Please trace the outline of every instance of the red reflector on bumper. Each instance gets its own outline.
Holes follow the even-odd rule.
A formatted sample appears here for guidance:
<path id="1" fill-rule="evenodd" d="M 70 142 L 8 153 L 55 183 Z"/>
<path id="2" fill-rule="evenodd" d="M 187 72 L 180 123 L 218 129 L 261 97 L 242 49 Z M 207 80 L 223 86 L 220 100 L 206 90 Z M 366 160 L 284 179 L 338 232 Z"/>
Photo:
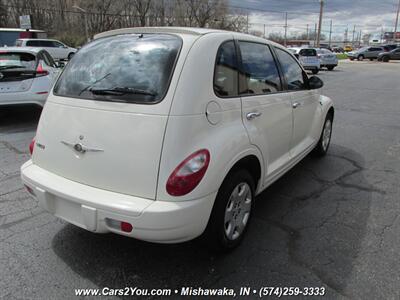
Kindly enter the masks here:
<path id="1" fill-rule="evenodd" d="M 121 231 L 126 232 L 131 232 L 133 228 L 131 224 L 126 222 L 121 222 L 120 225 Z"/>

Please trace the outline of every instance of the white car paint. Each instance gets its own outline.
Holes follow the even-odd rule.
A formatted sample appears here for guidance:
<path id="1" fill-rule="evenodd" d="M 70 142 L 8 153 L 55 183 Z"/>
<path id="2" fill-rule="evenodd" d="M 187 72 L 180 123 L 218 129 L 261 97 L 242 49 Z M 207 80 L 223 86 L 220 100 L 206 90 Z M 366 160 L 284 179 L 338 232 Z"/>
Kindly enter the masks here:
<path id="1" fill-rule="evenodd" d="M 26 53 L 34 56 L 36 61 L 34 67 L 30 69 L 23 68 L 19 69 L 7 69 L 2 70 L 2 67 L 5 67 L 12 62 L 4 59 L 0 61 L 0 105 L 34 104 L 43 106 L 45 102 L 52 85 L 59 73 L 59 71 L 51 57 L 45 57 L 42 55 L 50 55 L 44 50 L 39 48 L 25 47 L 5 47 L 0 49 L 0 55 L 7 55 L 10 53 Z M 7 79 L 8 75 L 15 74 L 28 73 L 32 71 L 32 76 L 22 76 L 16 75 L 15 79 Z M 36 75 L 34 73 L 39 66 L 48 74 L 44 76 Z"/>
<path id="2" fill-rule="evenodd" d="M 46 50 L 56 60 L 66 60 L 70 58 L 73 54 L 77 52 L 77 49 L 68 46 L 60 41 L 52 39 L 35 39 L 37 38 L 31 39 L 26 38 L 24 39 L 18 39 L 16 42 L 16 46 L 23 47 L 38 47 Z"/>
<path id="3" fill-rule="evenodd" d="M 285 51 L 283 47 L 270 41 L 245 34 L 205 29 L 164 27 L 166 28 L 138 28 L 114 30 L 97 35 L 95 40 L 119 35 L 137 33 L 164 33 L 179 37 L 183 42 L 167 92 L 162 101 L 151 105 L 84 100 L 74 97 L 59 96 L 52 92 L 44 108 L 37 132 L 33 158 L 21 167 L 22 181 L 47 211 L 71 223 L 94 232 L 111 232 L 153 242 L 170 243 L 186 241 L 201 235 L 207 226 L 218 190 L 229 172 L 240 160 L 251 156 L 257 159 L 261 169 L 260 180 L 256 184 L 257 195 L 280 177 L 312 150 L 318 142 L 327 113 L 333 106 L 331 99 L 320 95 L 320 90 L 308 90 L 274 93 L 264 95 L 223 98 L 216 96 L 213 86 L 213 77 L 217 52 L 222 43 L 233 40 L 247 41 L 269 45 Z M 166 184 L 171 174 L 184 159 L 200 149 L 207 149 L 210 154 L 210 162 L 204 177 L 192 191 L 182 196 L 173 196 L 166 190 Z M 134 228 L 131 232 L 120 231 L 111 220 L 117 220 L 130 223 Z M 98 151 L 82 153 L 73 148 L 79 143 Z M 261 113 L 258 118 L 247 120 L 247 114 L 254 112 Z M 78 54 L 84 53 L 86 45 Z"/>

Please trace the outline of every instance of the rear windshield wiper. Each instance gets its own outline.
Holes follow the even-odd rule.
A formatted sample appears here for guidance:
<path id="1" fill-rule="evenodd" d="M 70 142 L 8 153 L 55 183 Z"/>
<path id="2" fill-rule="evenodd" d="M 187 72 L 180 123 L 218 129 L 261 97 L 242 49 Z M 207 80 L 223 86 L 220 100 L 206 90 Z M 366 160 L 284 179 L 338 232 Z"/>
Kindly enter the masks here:
<path id="1" fill-rule="evenodd" d="M 119 96 L 127 94 L 136 94 L 152 96 L 154 97 L 157 96 L 157 93 L 147 90 L 133 88 L 127 87 L 115 87 L 113 88 L 102 88 L 104 89 L 98 88 L 93 88 L 89 89 L 89 91 L 96 95 L 114 95 Z"/>
<path id="2" fill-rule="evenodd" d="M 23 66 L 13 65 L 9 65 L 11 66 L 0 66 L 0 70 L 11 69 L 21 68 L 25 69 L 25 67 Z"/>

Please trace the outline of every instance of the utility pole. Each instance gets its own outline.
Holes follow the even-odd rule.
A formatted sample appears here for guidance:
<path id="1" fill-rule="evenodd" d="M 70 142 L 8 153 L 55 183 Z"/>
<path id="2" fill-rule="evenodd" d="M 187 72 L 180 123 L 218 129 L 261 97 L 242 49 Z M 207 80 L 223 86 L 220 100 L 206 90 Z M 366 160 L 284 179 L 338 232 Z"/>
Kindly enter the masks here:
<path id="1" fill-rule="evenodd" d="M 263 24 L 263 35 L 265 39 L 266 37 L 266 24 Z"/>
<path id="2" fill-rule="evenodd" d="M 352 46 L 354 49 L 354 41 L 356 29 L 356 25 L 355 24 L 353 28 L 352 39 Z"/>
<path id="3" fill-rule="evenodd" d="M 359 41 L 358 46 L 361 47 L 362 35 L 362 30 L 360 30 L 359 35 Z"/>
<path id="4" fill-rule="evenodd" d="M 248 35 L 249 31 L 249 14 L 247 11 L 246 18 L 246 32 Z"/>
<path id="5" fill-rule="evenodd" d="M 331 47 L 331 43 L 332 31 L 332 25 L 333 27 L 332 22 L 332 18 L 330 21 L 330 25 L 329 40 L 329 49 Z"/>
<path id="6" fill-rule="evenodd" d="M 400 8 L 400 0 L 399 0 L 397 12 L 396 16 L 395 27 L 394 32 L 394 36 L 393 40 L 396 41 L 397 35 L 398 22 L 399 18 Z"/>
<path id="7" fill-rule="evenodd" d="M 316 39 L 317 45 L 315 46 L 320 47 L 321 30 L 322 24 L 323 12 L 324 0 L 320 0 L 320 6 L 319 23 L 317 37 L 317 41 Z"/>
<path id="8" fill-rule="evenodd" d="M 72 7 L 80 11 L 84 14 L 85 31 L 86 42 L 89 42 L 90 40 L 88 30 L 87 12 L 85 9 L 83 9 L 80 7 L 76 5 L 72 6 Z"/>
<path id="9" fill-rule="evenodd" d="M 288 14 L 289 13 L 285 12 L 285 24 L 284 29 L 285 27 L 284 38 L 284 45 L 286 48 L 287 44 L 287 36 L 288 20 Z"/>
<path id="10" fill-rule="evenodd" d="M 306 35 L 307 42 L 309 42 L 309 24 L 307 24 Z"/>
<path id="11" fill-rule="evenodd" d="M 317 23 L 315 23 L 314 36 L 314 47 L 318 47 L 316 46 L 317 44 Z"/>

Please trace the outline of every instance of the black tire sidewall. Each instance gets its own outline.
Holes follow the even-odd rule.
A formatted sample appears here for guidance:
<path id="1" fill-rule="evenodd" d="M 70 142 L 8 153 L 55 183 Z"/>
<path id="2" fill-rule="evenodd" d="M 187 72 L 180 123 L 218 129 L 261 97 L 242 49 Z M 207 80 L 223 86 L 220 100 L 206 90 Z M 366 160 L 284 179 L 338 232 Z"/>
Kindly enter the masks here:
<path id="1" fill-rule="evenodd" d="M 315 154 L 318 156 L 322 156 L 326 155 L 326 154 L 329 149 L 331 141 L 331 138 L 333 130 L 333 115 L 328 113 L 325 119 L 321 133 L 320 138 L 314 150 L 314 154 Z M 324 149 L 322 144 L 323 136 L 324 131 L 326 123 L 329 119 L 331 122 L 331 127 L 332 125 L 331 131 L 329 143 L 326 149 Z"/>
<path id="2" fill-rule="evenodd" d="M 228 251 L 238 246 L 245 235 L 251 222 L 255 198 L 255 186 L 253 178 L 248 171 L 243 169 L 244 170 L 238 170 L 231 173 L 226 177 L 221 186 L 216 197 L 209 221 L 205 233 L 205 242 L 213 249 L 219 251 Z M 241 182 L 245 182 L 250 186 L 252 197 L 251 209 L 249 218 L 245 228 L 240 237 L 235 240 L 230 240 L 226 237 L 224 221 L 226 207 L 232 192 L 235 187 Z"/>

